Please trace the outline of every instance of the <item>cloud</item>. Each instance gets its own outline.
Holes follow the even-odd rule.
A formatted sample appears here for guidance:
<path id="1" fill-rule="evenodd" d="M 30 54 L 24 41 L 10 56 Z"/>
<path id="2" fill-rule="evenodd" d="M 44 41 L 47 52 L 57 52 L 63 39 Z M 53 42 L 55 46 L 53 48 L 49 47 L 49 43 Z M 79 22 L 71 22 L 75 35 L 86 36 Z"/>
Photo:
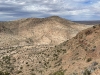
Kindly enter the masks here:
<path id="1" fill-rule="evenodd" d="M 21 18 L 36 17 L 46 17 L 54 15 L 59 15 L 57 16 L 63 17 L 67 19 L 74 20 L 83 20 L 100 19 L 100 18 L 96 17 L 99 16 L 100 16 L 100 1 L 98 0 L 23 0 L 25 1 L 19 0 L 4 0 L 6 1 L 0 0 L 0 20 L 12 20 Z"/>

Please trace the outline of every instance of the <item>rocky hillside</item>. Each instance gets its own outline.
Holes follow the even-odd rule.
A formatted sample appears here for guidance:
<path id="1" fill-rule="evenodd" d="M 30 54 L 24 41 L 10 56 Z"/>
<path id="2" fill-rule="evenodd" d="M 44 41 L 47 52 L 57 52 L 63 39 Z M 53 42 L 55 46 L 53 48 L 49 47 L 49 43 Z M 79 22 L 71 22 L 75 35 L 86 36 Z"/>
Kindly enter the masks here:
<path id="1" fill-rule="evenodd" d="M 40 45 L 34 46 L 36 45 L 26 46 L 20 46 L 4 47 L 0 48 L 0 70 L 3 72 L 7 72 L 11 74 L 9 75 L 99 75 L 100 73 L 100 58 L 99 60 L 100 54 L 100 25 L 96 26 L 94 26 L 85 30 L 82 31 L 77 34 L 76 36 L 69 40 L 62 43 L 61 44 L 54 47 L 49 45 Z"/>
<path id="2" fill-rule="evenodd" d="M 8 22 L 1 22 L 0 25 L 0 74 L 3 72 L 12 75 L 95 75 L 95 73 L 98 73 L 99 74 L 100 63 L 99 58 L 100 40 L 100 26 L 94 26 L 91 28 L 87 28 L 92 26 L 86 26 L 75 23 L 61 18 L 56 16 L 52 16 L 54 17 L 42 18 L 43 19 L 36 18 L 32 18 L 19 20 Z M 85 30 L 82 29 L 87 29 Z"/>
<path id="3" fill-rule="evenodd" d="M 61 50 L 65 49 L 66 51 L 67 52 L 63 55 L 62 55 L 61 59 L 62 57 L 62 63 L 61 65 L 63 70 L 67 70 L 65 71 L 65 75 L 100 75 L 100 58 L 99 60 L 100 54 L 100 25 L 96 25 L 98 26 L 94 26 L 91 28 L 89 28 L 78 33 L 75 37 L 70 40 L 65 42 L 58 46 L 58 48 L 62 49 Z"/>
<path id="4" fill-rule="evenodd" d="M 57 16 L 50 16 L 52 17 L 42 18 L 30 18 L 24 19 L 13 21 L 4 22 L 0 22 L 0 46 L 5 46 L 20 45 L 28 45 L 32 44 L 31 45 L 35 44 L 36 45 L 47 44 L 56 45 L 61 43 L 73 37 L 74 36 L 80 31 L 89 27 L 91 27 L 87 25 L 83 25 L 75 23 L 65 19 L 61 18 Z"/>

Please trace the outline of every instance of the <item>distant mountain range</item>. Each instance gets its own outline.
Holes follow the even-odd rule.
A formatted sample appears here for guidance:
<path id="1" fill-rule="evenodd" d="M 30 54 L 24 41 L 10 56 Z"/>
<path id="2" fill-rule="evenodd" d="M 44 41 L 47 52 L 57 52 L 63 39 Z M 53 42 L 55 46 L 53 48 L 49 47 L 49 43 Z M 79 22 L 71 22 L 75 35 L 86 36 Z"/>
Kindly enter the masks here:
<path id="1" fill-rule="evenodd" d="M 95 25 L 100 24 L 100 20 L 94 20 L 96 21 L 92 20 L 94 21 L 72 21 L 74 22 L 82 24 L 91 25 Z"/>

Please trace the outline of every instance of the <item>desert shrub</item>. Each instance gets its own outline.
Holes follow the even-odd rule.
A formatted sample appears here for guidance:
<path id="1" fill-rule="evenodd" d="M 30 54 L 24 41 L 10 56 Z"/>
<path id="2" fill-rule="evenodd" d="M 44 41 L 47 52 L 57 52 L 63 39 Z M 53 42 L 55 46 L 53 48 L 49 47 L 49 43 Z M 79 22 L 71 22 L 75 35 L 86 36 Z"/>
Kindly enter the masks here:
<path id="1" fill-rule="evenodd" d="M 4 72 L 0 71 L 0 75 L 10 75 L 10 73 L 6 72 Z"/>
<path id="2" fill-rule="evenodd" d="M 88 62 L 92 61 L 92 58 L 88 58 L 87 61 Z"/>
<path id="3" fill-rule="evenodd" d="M 4 75 L 10 75 L 10 73 L 6 72 L 5 71 Z"/>
<path id="4" fill-rule="evenodd" d="M 84 33 L 87 35 L 91 34 L 93 32 L 90 30 L 88 30 Z"/>
<path id="5" fill-rule="evenodd" d="M 6 56 L 2 58 L 4 62 L 5 60 L 5 63 L 10 64 L 10 56 Z"/>
<path id="6" fill-rule="evenodd" d="M 33 75 L 37 75 L 34 73 L 30 74 Z"/>
<path id="7" fill-rule="evenodd" d="M 0 70 L 0 75 L 4 75 L 5 74 L 1 71 Z"/>
<path id="8" fill-rule="evenodd" d="M 22 71 L 17 71 L 17 74 L 22 73 Z"/>
<path id="9" fill-rule="evenodd" d="M 29 37 L 26 41 L 26 43 L 33 43 L 33 40 L 30 38 Z"/>
<path id="10" fill-rule="evenodd" d="M 86 69 L 83 74 L 84 75 L 90 75 L 92 73 Z"/>
<path id="11" fill-rule="evenodd" d="M 64 75 L 64 72 L 62 71 L 58 71 L 52 74 L 49 75 Z"/>
<path id="12" fill-rule="evenodd" d="M 53 57 L 57 57 L 58 55 L 57 54 L 53 54 Z"/>
<path id="13" fill-rule="evenodd" d="M 31 71 L 34 71 L 34 69 L 31 69 Z"/>
<path id="14" fill-rule="evenodd" d="M 20 69 L 23 69 L 23 67 L 20 67 Z"/>
<path id="15" fill-rule="evenodd" d="M 94 66 L 98 65 L 98 61 L 97 63 L 96 61 L 92 63 L 92 66 Z"/>
<path id="16" fill-rule="evenodd" d="M 73 73 L 73 75 L 78 75 L 78 73 Z"/>
<path id="17" fill-rule="evenodd" d="M 93 26 L 93 28 L 96 28 L 96 26 Z"/>

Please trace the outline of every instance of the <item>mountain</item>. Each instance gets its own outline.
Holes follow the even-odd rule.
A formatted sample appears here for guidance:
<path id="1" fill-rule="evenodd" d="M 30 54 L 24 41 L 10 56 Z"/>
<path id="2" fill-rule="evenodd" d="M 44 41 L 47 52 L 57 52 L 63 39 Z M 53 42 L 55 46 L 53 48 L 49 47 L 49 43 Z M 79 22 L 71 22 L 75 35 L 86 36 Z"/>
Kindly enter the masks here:
<path id="1" fill-rule="evenodd" d="M 92 72 L 95 73 L 94 71 L 99 72 L 99 66 L 98 68 L 99 62 L 99 42 L 100 36 L 99 38 L 100 27 L 98 26 L 94 26 L 91 28 L 90 29 L 91 26 L 79 24 L 75 23 L 65 19 L 61 18 L 57 16 L 50 16 L 52 17 L 42 18 L 30 18 L 13 21 L 4 22 L 0 22 L 0 73 L 3 72 L 9 73 L 12 75 L 72 75 L 77 75 L 77 73 L 85 73 L 84 70 L 85 72 L 84 68 L 86 68 L 86 73 L 92 71 L 92 70 L 88 70 L 91 65 L 92 61 L 94 66 L 91 68 L 96 69 Z M 98 54 L 96 57 L 96 53 Z M 93 50 L 93 52 L 90 51 Z M 93 54 L 93 58 L 92 56 Z"/>
<path id="2" fill-rule="evenodd" d="M 0 36 L 2 43 L 0 43 L 0 46 L 5 46 L 20 45 L 28 45 L 32 44 L 36 45 L 47 44 L 56 45 L 61 43 L 73 37 L 74 36 L 80 31 L 89 27 L 90 27 L 92 26 L 84 25 L 72 22 L 68 20 L 61 18 L 57 16 L 50 16 L 52 17 L 42 18 L 30 18 L 22 19 L 14 21 L 2 22 L 0 22 L 0 35 L 3 35 L 1 36 Z M 6 43 L 5 41 L 6 39 Z"/>
<path id="3" fill-rule="evenodd" d="M 91 25 L 96 25 L 100 24 L 100 20 L 94 20 L 90 21 L 72 21 L 74 22 L 82 24 Z"/>

